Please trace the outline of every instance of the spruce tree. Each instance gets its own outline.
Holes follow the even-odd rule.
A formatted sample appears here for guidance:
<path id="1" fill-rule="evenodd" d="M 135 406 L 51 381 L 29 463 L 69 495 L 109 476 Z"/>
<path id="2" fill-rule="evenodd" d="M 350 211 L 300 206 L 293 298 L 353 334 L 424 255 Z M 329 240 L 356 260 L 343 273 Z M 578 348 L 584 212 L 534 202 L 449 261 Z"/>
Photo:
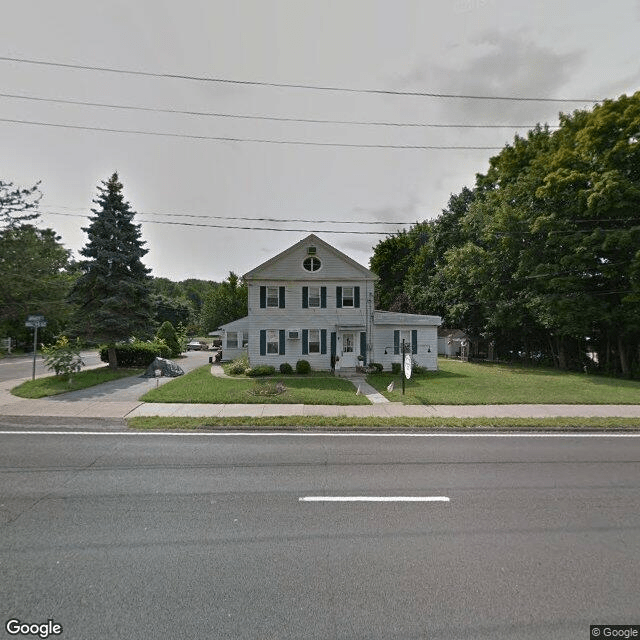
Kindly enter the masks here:
<path id="1" fill-rule="evenodd" d="M 70 293 L 69 300 L 78 305 L 70 323 L 69 332 L 91 340 L 102 340 L 108 345 L 109 363 L 110 368 L 117 368 L 115 345 L 117 341 L 125 340 L 133 336 L 147 336 L 153 329 L 149 269 L 144 266 L 141 259 L 147 252 L 141 239 L 140 226 L 133 223 L 135 213 L 124 199 L 117 172 L 108 180 L 98 187 L 99 195 L 93 202 L 98 206 L 93 209 L 89 227 L 83 229 L 88 235 L 88 243 L 80 252 L 86 259 L 79 263 L 81 274 Z"/>

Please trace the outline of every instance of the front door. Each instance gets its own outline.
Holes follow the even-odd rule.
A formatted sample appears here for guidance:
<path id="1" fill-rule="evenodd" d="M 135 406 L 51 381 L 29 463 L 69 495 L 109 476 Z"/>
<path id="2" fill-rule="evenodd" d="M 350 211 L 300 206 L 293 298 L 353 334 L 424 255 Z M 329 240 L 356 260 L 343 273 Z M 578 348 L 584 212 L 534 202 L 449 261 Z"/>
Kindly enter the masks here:
<path id="1" fill-rule="evenodd" d="M 343 332 L 341 336 L 341 360 L 340 364 L 341 368 L 356 367 L 357 363 L 357 358 L 355 350 L 355 332 Z"/>

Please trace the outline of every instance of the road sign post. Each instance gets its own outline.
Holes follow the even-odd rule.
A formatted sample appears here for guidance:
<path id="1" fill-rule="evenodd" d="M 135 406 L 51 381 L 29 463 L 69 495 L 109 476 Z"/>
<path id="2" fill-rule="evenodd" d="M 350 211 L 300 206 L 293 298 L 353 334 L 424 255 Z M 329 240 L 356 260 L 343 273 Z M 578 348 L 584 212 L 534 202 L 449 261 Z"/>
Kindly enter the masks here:
<path id="1" fill-rule="evenodd" d="M 46 327 L 47 324 L 44 316 L 38 315 L 30 315 L 25 323 L 25 327 L 34 329 L 33 361 L 32 374 L 32 379 L 35 380 L 36 362 L 37 338 L 38 327 Z"/>

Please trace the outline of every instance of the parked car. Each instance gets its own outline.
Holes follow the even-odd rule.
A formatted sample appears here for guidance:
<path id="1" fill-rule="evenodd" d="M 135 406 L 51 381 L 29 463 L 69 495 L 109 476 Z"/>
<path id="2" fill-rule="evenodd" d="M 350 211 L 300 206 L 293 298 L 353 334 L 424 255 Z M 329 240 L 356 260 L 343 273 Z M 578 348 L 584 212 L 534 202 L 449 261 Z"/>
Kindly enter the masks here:
<path id="1" fill-rule="evenodd" d="M 187 345 L 187 351 L 194 350 L 202 350 L 204 349 L 203 344 L 199 341 L 194 341 L 196 340 L 189 342 Z"/>

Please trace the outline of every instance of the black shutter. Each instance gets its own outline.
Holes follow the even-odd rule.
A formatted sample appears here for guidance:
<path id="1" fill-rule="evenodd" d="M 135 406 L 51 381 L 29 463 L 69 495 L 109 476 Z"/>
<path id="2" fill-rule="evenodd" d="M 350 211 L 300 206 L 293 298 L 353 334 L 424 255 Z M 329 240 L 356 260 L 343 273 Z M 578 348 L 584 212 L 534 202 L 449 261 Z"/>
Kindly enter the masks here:
<path id="1" fill-rule="evenodd" d="M 308 355 L 309 351 L 308 348 L 308 329 L 302 329 L 302 355 Z"/>
<path id="2" fill-rule="evenodd" d="M 286 330 L 283 329 L 279 330 L 279 355 L 285 355 L 285 331 Z"/>
<path id="3" fill-rule="evenodd" d="M 337 285 L 336 290 L 336 308 L 342 308 L 342 287 Z"/>
<path id="4" fill-rule="evenodd" d="M 360 332 L 360 355 L 364 358 L 363 363 L 366 367 L 367 363 L 367 336 L 366 332 Z"/>
<path id="5" fill-rule="evenodd" d="M 331 356 L 336 356 L 337 352 L 337 341 L 336 332 L 331 332 L 330 342 L 331 346 Z"/>
<path id="6" fill-rule="evenodd" d="M 308 308 L 308 286 L 303 286 L 302 289 L 302 308 L 304 309 Z"/>
<path id="7" fill-rule="evenodd" d="M 398 330 L 394 330 L 394 354 L 397 355 L 400 353 L 400 331 Z"/>
<path id="8" fill-rule="evenodd" d="M 327 330 L 322 328 L 320 333 L 321 339 L 321 354 L 326 354 L 327 352 Z"/>
<path id="9" fill-rule="evenodd" d="M 260 330 L 260 355 L 264 356 L 265 354 L 266 356 L 266 330 Z"/>
<path id="10" fill-rule="evenodd" d="M 361 287 L 358 286 L 354 287 L 354 307 L 359 309 L 360 305 L 360 288 Z"/>
<path id="11" fill-rule="evenodd" d="M 326 308 L 327 306 L 327 294 L 326 287 L 322 286 L 324 287 L 321 287 L 321 308 Z"/>
<path id="12" fill-rule="evenodd" d="M 266 308 L 266 287 L 264 286 L 260 286 L 260 308 Z"/>
<path id="13" fill-rule="evenodd" d="M 411 353 L 413 354 L 417 354 L 418 350 L 417 339 L 417 330 L 412 330 L 411 335 Z"/>
<path id="14" fill-rule="evenodd" d="M 279 308 L 285 308 L 285 287 L 280 285 L 279 290 Z"/>

